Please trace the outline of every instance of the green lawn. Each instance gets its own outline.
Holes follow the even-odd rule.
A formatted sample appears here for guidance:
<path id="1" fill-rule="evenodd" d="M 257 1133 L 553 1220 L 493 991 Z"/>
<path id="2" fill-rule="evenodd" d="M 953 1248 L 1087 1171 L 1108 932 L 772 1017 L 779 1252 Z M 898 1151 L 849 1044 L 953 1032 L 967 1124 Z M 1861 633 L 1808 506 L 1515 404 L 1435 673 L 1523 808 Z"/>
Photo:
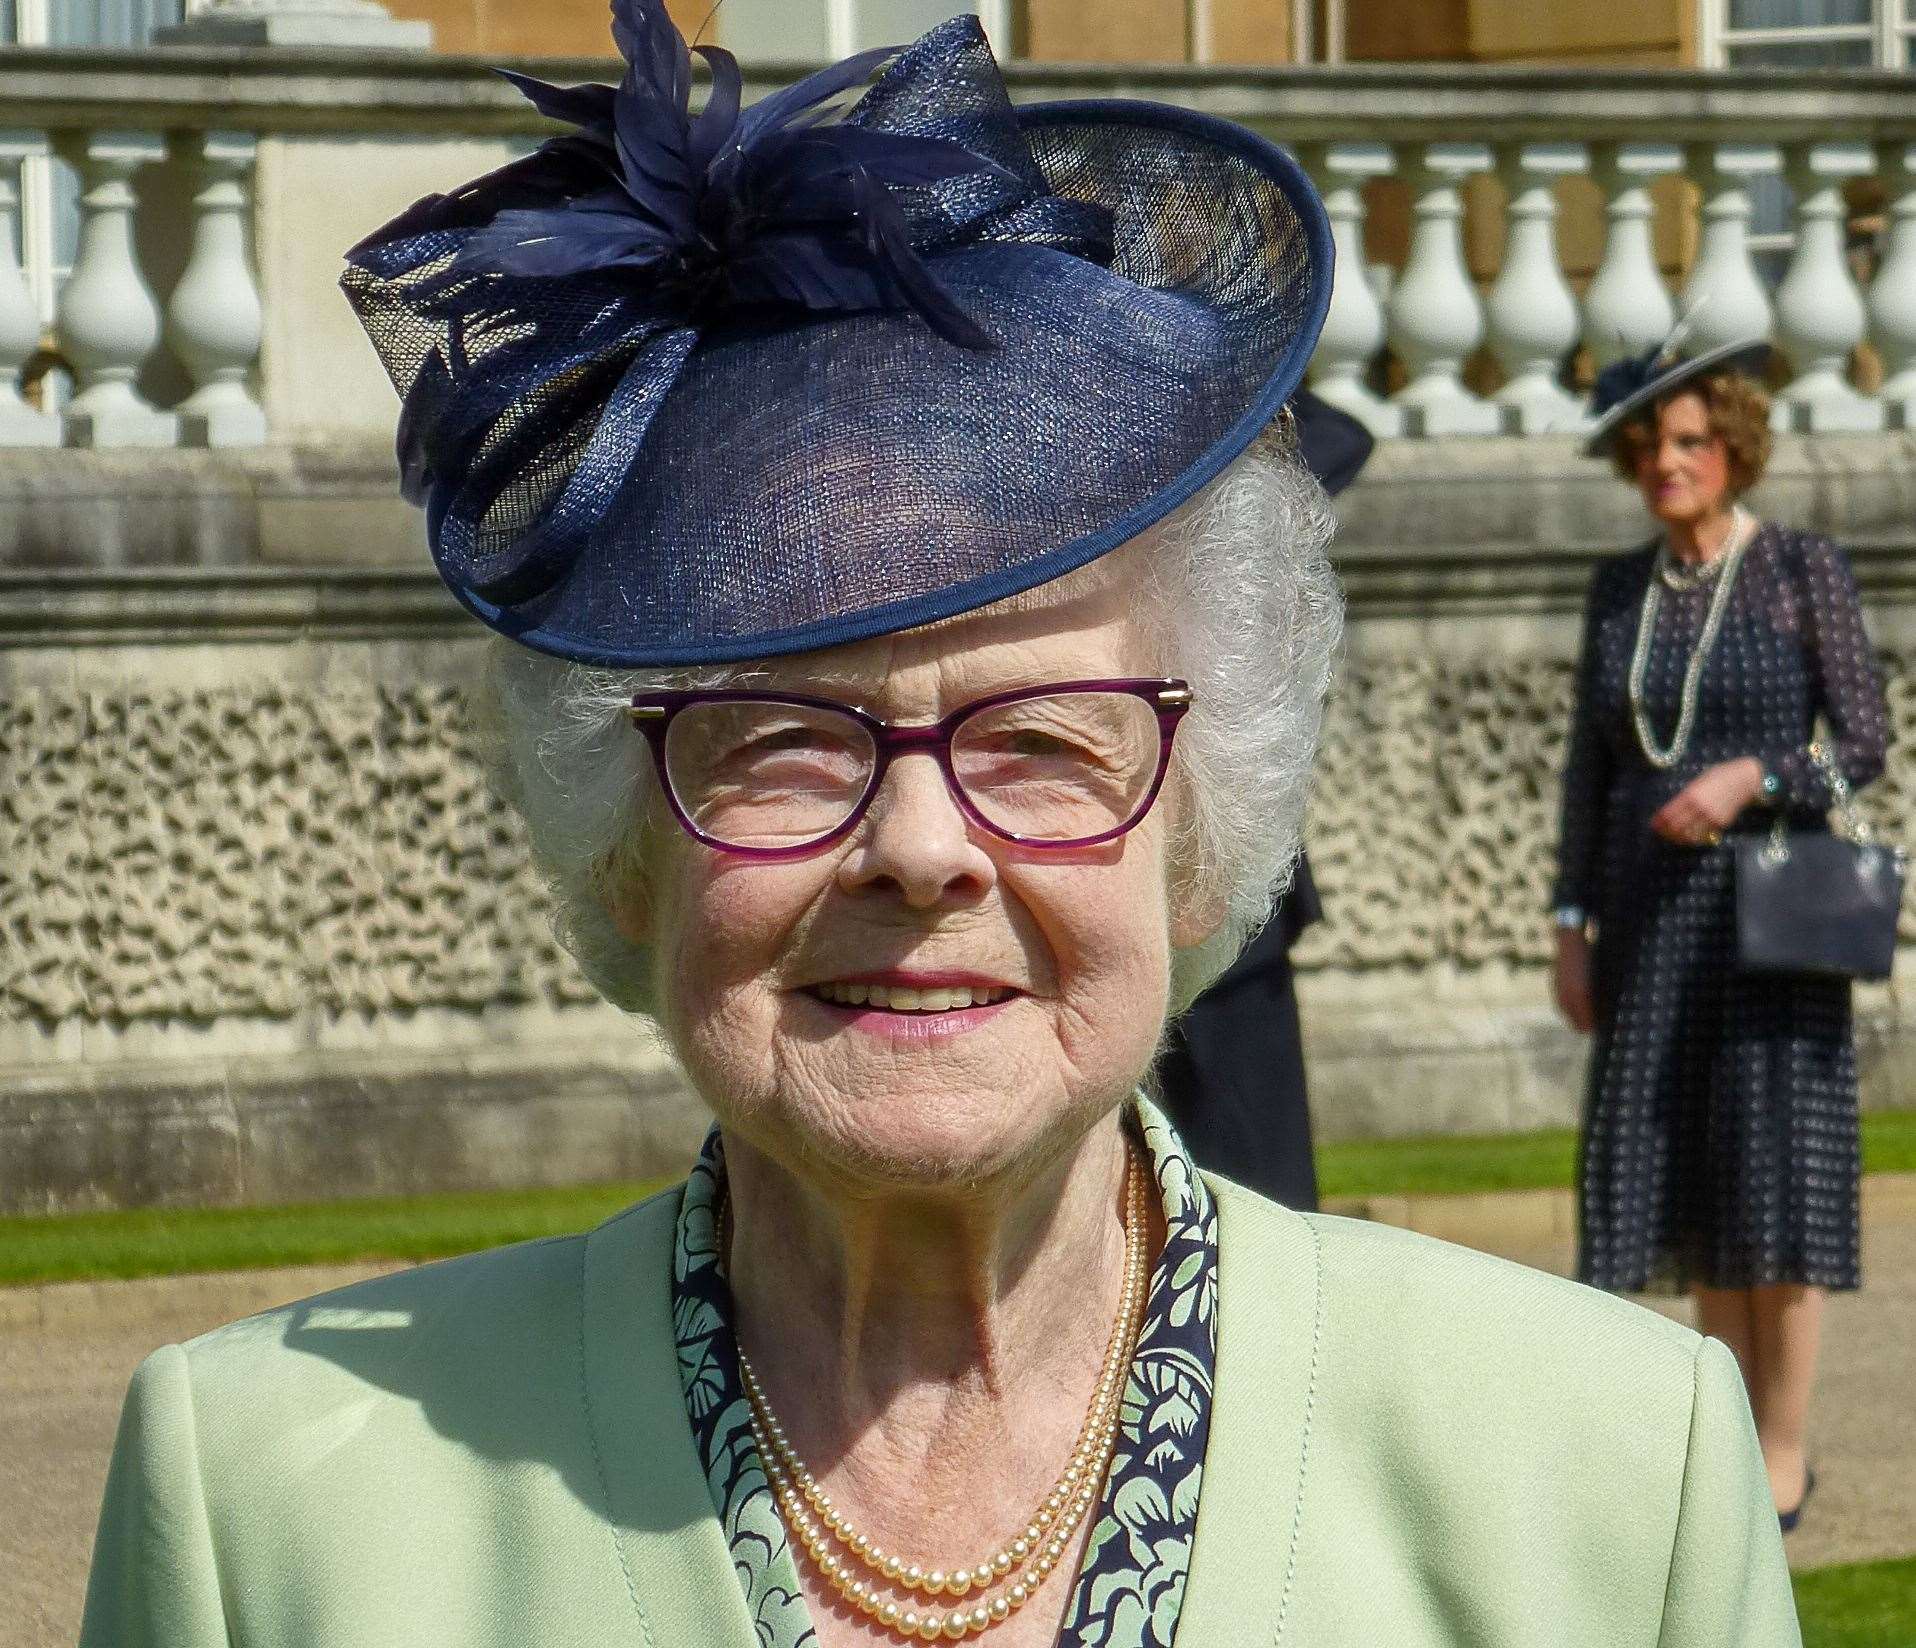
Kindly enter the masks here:
<path id="1" fill-rule="evenodd" d="M 1576 1135 L 1565 1130 L 1481 1137 L 1448 1137 L 1325 1144 L 1318 1148 L 1319 1187 L 1324 1197 L 1434 1193 L 1456 1193 L 1568 1186 L 1573 1180 Z M 1916 1111 L 1867 1112 L 1862 1119 L 1864 1164 L 1866 1172 L 1916 1172 Z"/>
<path id="2" fill-rule="evenodd" d="M 1916 1641 L 1916 1558 L 1813 1570 L 1795 1576 L 1794 1583 L 1805 1648 L 1901 1648 Z"/>
<path id="3" fill-rule="evenodd" d="M 531 1237 L 582 1230 L 658 1187 L 654 1182 L 233 1209 L 147 1210 L 38 1218 L 0 1218 L 0 1287 L 61 1280 L 129 1277 L 383 1258 L 421 1261 Z M 1567 1131 L 1515 1135 L 1330 1144 L 1319 1149 L 1320 1182 L 1325 1197 L 1474 1192 L 1564 1186 L 1572 1180 L 1575 1138 Z M 1916 1172 L 1916 1112 L 1875 1112 L 1863 1121 L 1865 1167 L 1871 1172 Z"/>
<path id="4" fill-rule="evenodd" d="M 246 1208 L 140 1210 L 43 1218 L 0 1218 L 0 1286 L 60 1280 L 117 1278 L 374 1259 L 428 1260 L 539 1236 L 580 1231 L 659 1188 L 663 1180 L 549 1189 L 488 1192 Z"/>

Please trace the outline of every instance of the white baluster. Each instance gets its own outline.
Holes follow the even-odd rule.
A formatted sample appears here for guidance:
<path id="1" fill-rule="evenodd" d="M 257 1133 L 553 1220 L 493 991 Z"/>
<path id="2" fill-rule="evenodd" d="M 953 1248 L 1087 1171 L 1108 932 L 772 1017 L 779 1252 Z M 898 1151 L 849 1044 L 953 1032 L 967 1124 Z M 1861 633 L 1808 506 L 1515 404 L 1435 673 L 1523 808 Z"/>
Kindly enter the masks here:
<path id="1" fill-rule="evenodd" d="M 1774 316 L 1768 293 L 1758 274 L 1748 245 L 1752 210 L 1748 184 L 1751 174 L 1777 170 L 1781 160 L 1777 150 L 1694 144 L 1686 150 L 1687 168 L 1702 192 L 1700 236 L 1697 259 L 1680 295 L 1681 312 L 1694 317 L 1685 347 L 1695 353 L 1718 345 L 1771 336 Z"/>
<path id="2" fill-rule="evenodd" d="M 27 284 L 17 252 L 18 194 L 15 181 L 23 160 L 46 152 L 46 140 L 36 132 L 0 131 L 0 446 L 45 446 L 61 444 L 60 421 L 32 407 L 19 392 L 21 367 L 39 346 L 41 330 L 39 313 Z"/>
<path id="3" fill-rule="evenodd" d="M 77 391 L 66 411 L 67 440 L 77 446 L 171 445 L 176 438 L 176 419 L 148 404 L 135 387 L 136 372 L 159 339 L 159 311 L 136 262 L 131 220 L 136 197 L 130 181 L 140 167 L 160 159 L 164 149 L 157 136 L 135 132 L 100 132 L 89 135 L 72 155 L 82 179 L 80 235 L 74 266 L 59 297 L 56 326 L 60 345 L 75 369 Z"/>
<path id="4" fill-rule="evenodd" d="M 1428 145 L 1410 175 L 1413 198 L 1413 228 L 1406 264 L 1393 289 L 1389 309 L 1391 343 L 1405 365 L 1410 379 L 1394 398 L 1403 415 L 1405 435 L 1494 434 L 1501 424 L 1498 409 L 1469 392 L 1460 381 L 1464 362 L 1483 339 L 1484 326 L 1480 301 L 1464 260 L 1460 229 L 1463 207 L 1459 187 L 1462 176 L 1485 167 L 1488 157 L 1476 146 Z"/>
<path id="5" fill-rule="evenodd" d="M 1390 150 L 1382 145 L 1310 145 L 1303 158 L 1319 184 L 1330 223 L 1336 258 L 1333 293 L 1310 367 L 1310 386 L 1327 402 L 1354 416 L 1379 438 L 1401 433 L 1400 412 L 1373 392 L 1364 381 L 1372 363 L 1385 345 L 1386 330 L 1383 308 L 1372 291 L 1365 269 L 1363 180 L 1391 170 Z"/>
<path id="6" fill-rule="evenodd" d="M 167 305 L 167 341 L 190 373 L 196 388 L 178 408 L 182 444 L 201 446 L 257 445 L 265 440 L 266 420 L 247 383 L 263 337 L 261 303 L 246 247 L 251 172 L 257 144 L 249 134 L 206 132 L 191 163 L 195 179 L 193 238 L 190 259 Z"/>
<path id="7" fill-rule="evenodd" d="M 1512 145 L 1499 154 L 1499 169 L 1508 191 L 1508 238 L 1502 266 L 1488 296 L 1486 307 L 1492 346 L 1508 377 L 1495 396 L 1506 432 L 1529 434 L 1577 429 L 1586 421 L 1582 406 L 1557 380 L 1563 360 L 1576 345 L 1579 329 L 1576 302 L 1562 272 L 1556 241 L 1555 178 L 1585 166 L 1583 152 L 1569 145 L 1534 146 Z"/>
<path id="8" fill-rule="evenodd" d="M 1885 254 L 1869 293 L 1869 307 L 1874 339 L 1888 374 L 1880 392 L 1886 420 L 1893 428 L 1916 429 L 1916 145 L 1891 147 L 1883 158 L 1883 171 L 1891 204 Z"/>
<path id="9" fill-rule="evenodd" d="M 1845 246 L 1846 208 L 1841 189 L 1842 178 L 1873 170 L 1873 158 L 1865 147 L 1810 144 L 1797 147 L 1790 155 L 1789 178 L 1796 195 L 1797 245 L 1775 299 L 1779 336 L 1796 374 L 1779 396 L 1776 409 L 1779 427 L 1811 432 L 1872 430 L 1882 426 L 1882 405 L 1858 392 L 1847 379 L 1850 354 L 1866 333 L 1866 315 L 1862 295 L 1848 265 Z"/>
<path id="10" fill-rule="evenodd" d="M 1624 356 L 1638 354 L 1663 341 L 1674 324 L 1674 310 L 1655 257 L 1651 228 L 1654 207 L 1646 179 L 1677 168 L 1675 150 L 1605 143 L 1595 150 L 1594 172 L 1607 197 L 1607 231 L 1603 255 L 1583 298 L 1583 338 L 1599 369 Z"/>

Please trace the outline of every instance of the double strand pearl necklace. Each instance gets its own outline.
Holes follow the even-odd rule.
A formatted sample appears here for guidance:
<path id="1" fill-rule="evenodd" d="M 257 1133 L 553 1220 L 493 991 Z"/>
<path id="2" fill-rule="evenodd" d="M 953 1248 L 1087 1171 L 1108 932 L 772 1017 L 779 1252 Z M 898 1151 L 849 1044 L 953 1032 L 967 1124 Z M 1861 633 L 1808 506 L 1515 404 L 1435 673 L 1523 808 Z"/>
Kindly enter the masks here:
<path id="1" fill-rule="evenodd" d="M 1717 570 L 1671 587 L 1697 588 L 1707 575 L 1716 579 L 1701 635 L 1685 669 L 1678 721 L 1669 744 L 1659 745 L 1644 708 L 1643 699 L 1649 657 L 1660 604 L 1660 587 L 1667 582 L 1672 559 L 1666 540 L 1659 548 L 1656 568 L 1645 588 L 1628 680 L 1628 698 L 1637 742 L 1647 762 L 1662 771 L 1675 767 L 1687 750 L 1697 713 L 1701 675 L 1722 624 L 1739 561 L 1754 536 L 1755 520 L 1739 506 L 1734 507 L 1730 533 L 1723 551 L 1708 564 Z"/>
<path id="2" fill-rule="evenodd" d="M 1074 1534 L 1095 1501 L 1115 1448 L 1122 1394 L 1141 1325 L 1148 1288 L 1144 1174 L 1134 1152 L 1127 1148 L 1125 1203 L 1125 1267 L 1119 1307 L 1087 1418 L 1065 1468 L 1022 1532 L 970 1567 L 934 1570 L 884 1550 L 840 1513 L 792 1446 L 742 1348 L 737 1354 L 755 1441 L 782 1516 L 818 1572 L 848 1604 L 902 1641 L 962 1640 L 1002 1622 L 1031 1599 L 1062 1558 Z M 989 1599 L 943 1611 L 922 1607 L 923 1601 L 946 1594 L 960 1599 L 1000 1582 L 1005 1588 Z M 721 1226 L 730 1209 L 721 1207 Z M 888 1592 L 905 1592 L 903 1602 Z"/>

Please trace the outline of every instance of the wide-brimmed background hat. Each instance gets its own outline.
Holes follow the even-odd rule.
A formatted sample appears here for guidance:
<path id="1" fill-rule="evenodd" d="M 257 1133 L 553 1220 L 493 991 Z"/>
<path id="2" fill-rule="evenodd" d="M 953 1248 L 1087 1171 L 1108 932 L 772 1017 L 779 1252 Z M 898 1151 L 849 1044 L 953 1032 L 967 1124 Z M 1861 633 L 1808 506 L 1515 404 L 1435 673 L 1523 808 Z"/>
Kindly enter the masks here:
<path id="1" fill-rule="evenodd" d="M 510 75 L 540 109 L 578 129 L 451 194 L 426 198 L 350 252 L 344 287 L 403 399 L 398 441 L 403 487 L 423 506 L 436 565 L 459 599 L 490 626 L 545 652 L 610 667 L 681 665 L 807 650 L 937 620 L 1060 576 L 1138 535 L 1218 474 L 1277 414 L 1303 374 L 1329 299 L 1333 253 L 1321 202 L 1295 161 L 1251 131 L 1179 108 L 1121 100 L 1012 106 L 975 16 L 956 17 L 900 52 L 864 54 L 740 111 L 738 65 L 705 47 L 712 88 L 694 116 L 687 45 L 654 0 L 613 0 L 613 33 L 628 66 L 620 86 L 557 87 Z"/>
<path id="2" fill-rule="evenodd" d="M 1760 380 L 1768 366 L 1772 347 L 1762 339 L 1749 339 L 1722 344 L 1689 356 L 1678 353 L 1676 335 L 1641 355 L 1622 359 L 1600 371 L 1593 386 L 1592 409 L 1598 417 L 1585 442 L 1586 456 L 1604 456 L 1620 428 L 1636 414 L 1697 379 L 1716 371 L 1736 371 Z"/>

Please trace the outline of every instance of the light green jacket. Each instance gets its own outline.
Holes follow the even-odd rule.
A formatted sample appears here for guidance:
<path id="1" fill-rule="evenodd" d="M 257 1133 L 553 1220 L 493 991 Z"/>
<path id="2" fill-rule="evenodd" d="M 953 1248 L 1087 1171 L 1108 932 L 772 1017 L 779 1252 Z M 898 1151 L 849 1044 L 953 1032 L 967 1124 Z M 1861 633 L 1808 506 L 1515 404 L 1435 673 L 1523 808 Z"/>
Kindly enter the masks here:
<path id="1" fill-rule="evenodd" d="M 753 1634 L 685 1418 L 670 1306 L 670 1256 L 678 1193 L 671 1190 L 581 1236 L 533 1242 L 379 1279 L 243 1321 L 148 1358 L 131 1387 L 107 1488 L 81 1639 L 86 1648 L 558 1648 L 748 1648 Z M 1216 1396 L 1179 1648 L 1462 1648 L 1790 1648 L 1800 1643 L 1775 1519 L 1741 1384 L 1728 1351 L 1648 1312 L 1534 1271 L 1387 1228 L 1289 1212 L 1215 1179 L 1220 1219 Z"/>

